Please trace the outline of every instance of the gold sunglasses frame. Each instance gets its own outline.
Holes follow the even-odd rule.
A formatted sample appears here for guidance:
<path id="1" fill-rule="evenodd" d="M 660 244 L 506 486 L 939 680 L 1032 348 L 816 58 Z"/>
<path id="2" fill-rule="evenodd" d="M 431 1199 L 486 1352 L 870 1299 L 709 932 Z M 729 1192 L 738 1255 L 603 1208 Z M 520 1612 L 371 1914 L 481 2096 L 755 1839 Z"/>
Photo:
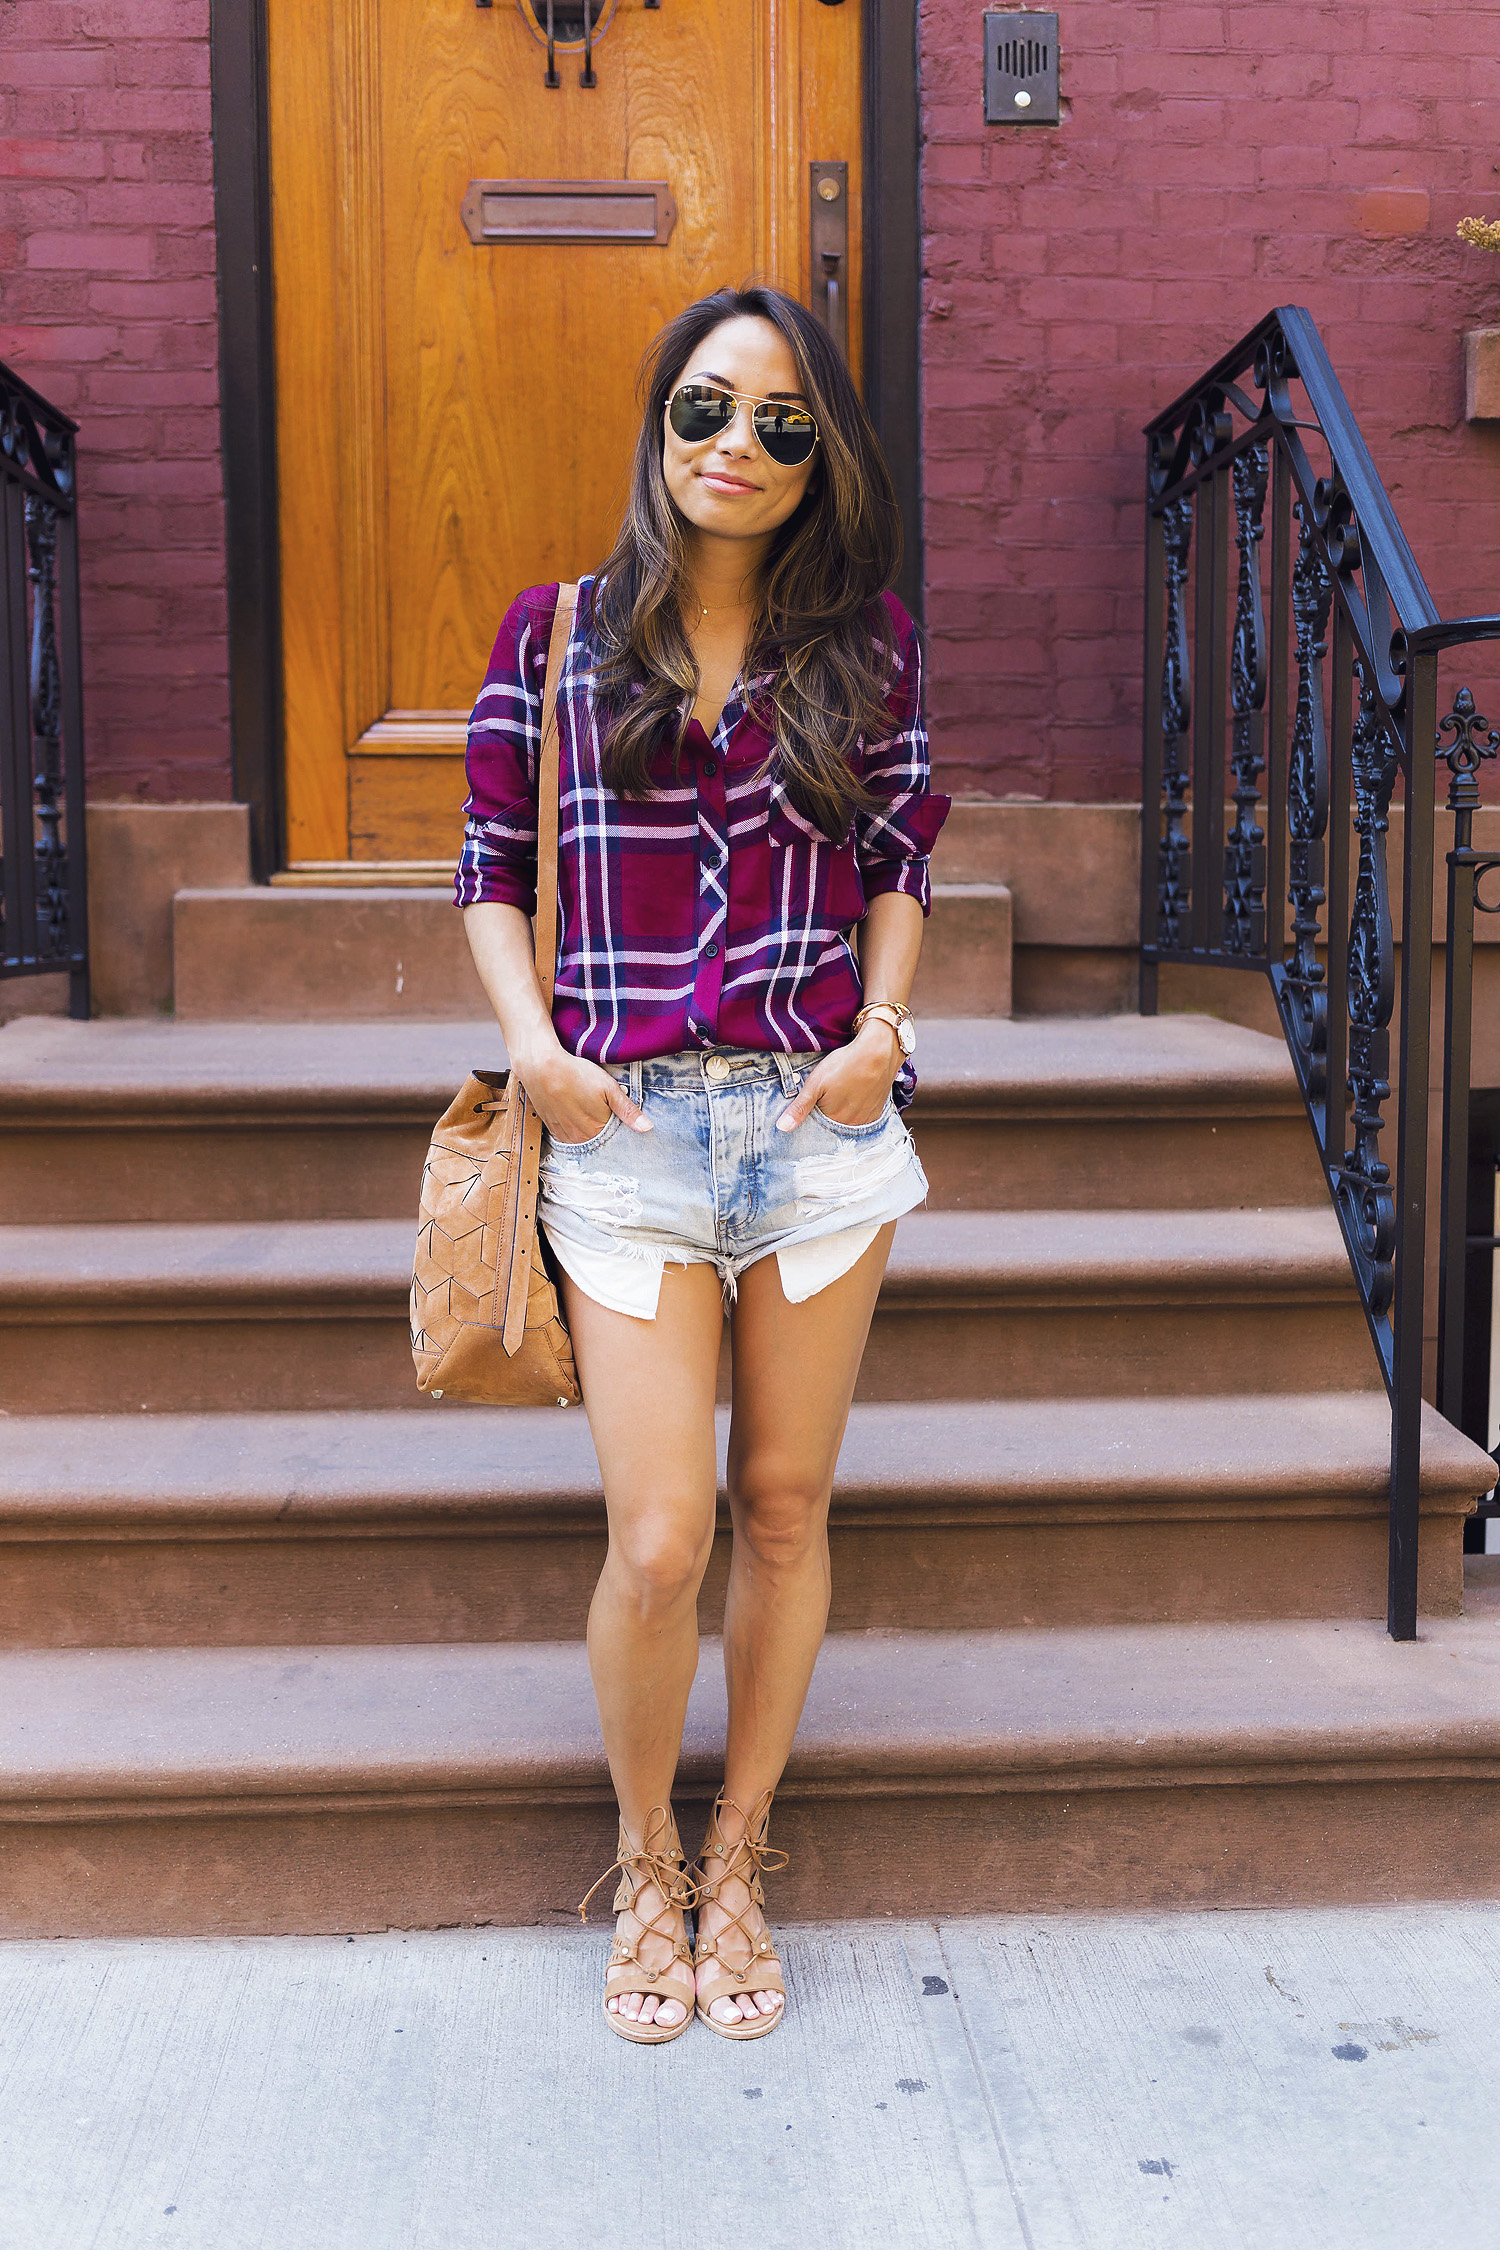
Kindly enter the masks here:
<path id="1" fill-rule="evenodd" d="M 779 407 L 793 406 L 806 415 L 813 431 L 813 445 L 804 461 L 792 464 L 777 462 L 756 431 L 753 411 L 750 419 L 750 426 L 757 446 L 777 468 L 802 467 L 810 460 L 822 438 L 819 427 L 810 410 L 794 401 L 736 393 L 727 385 L 705 382 L 697 384 L 685 381 L 674 388 L 666 401 L 666 417 L 670 424 L 672 406 L 678 396 L 697 388 L 708 389 L 732 400 L 737 410 L 740 405 Z M 674 427 L 673 433 L 683 443 L 690 443 Z M 696 442 L 709 444 L 709 438 Z"/>

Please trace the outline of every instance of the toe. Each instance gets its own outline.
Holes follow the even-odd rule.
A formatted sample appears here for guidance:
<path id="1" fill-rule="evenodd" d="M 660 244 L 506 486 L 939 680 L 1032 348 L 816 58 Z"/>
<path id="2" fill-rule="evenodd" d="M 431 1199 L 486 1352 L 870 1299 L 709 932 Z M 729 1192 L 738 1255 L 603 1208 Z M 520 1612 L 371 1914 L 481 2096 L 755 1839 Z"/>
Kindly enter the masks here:
<path id="1" fill-rule="evenodd" d="M 725 1996 L 713 2003 L 710 2013 L 715 2021 L 724 2024 L 732 2024 L 741 2020 L 739 2007 L 735 1999 Z"/>
<path id="2" fill-rule="evenodd" d="M 656 2020 L 662 2027 L 671 2028 L 681 2021 L 685 2012 L 682 2003 L 670 1998 L 664 1998 L 657 2003 Z"/>
<path id="3" fill-rule="evenodd" d="M 643 1996 L 638 1992 L 628 1992 L 621 1997 L 620 2013 L 633 2020 L 638 2019 L 641 2011 Z"/>
<path id="4" fill-rule="evenodd" d="M 738 1996 L 738 2010 L 742 2020 L 752 2020 L 758 2013 L 753 1995 L 743 1993 Z"/>
<path id="5" fill-rule="evenodd" d="M 655 2020 L 659 2003 L 656 1994 L 647 1994 L 643 1999 L 640 2011 L 640 2022 L 649 2023 Z"/>
<path id="6" fill-rule="evenodd" d="M 781 1995 L 762 1991 L 755 1996 L 757 2007 L 762 2016 L 775 2014 L 781 2005 Z"/>

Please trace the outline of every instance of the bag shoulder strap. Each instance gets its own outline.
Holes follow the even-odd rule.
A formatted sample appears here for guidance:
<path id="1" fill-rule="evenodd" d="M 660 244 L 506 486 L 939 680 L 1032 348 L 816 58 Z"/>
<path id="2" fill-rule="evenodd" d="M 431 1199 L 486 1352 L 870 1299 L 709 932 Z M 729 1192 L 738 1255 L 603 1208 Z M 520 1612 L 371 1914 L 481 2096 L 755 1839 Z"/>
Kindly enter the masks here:
<path id="1" fill-rule="evenodd" d="M 560 741 L 556 706 L 561 674 L 576 609 L 578 586 L 561 585 L 549 644 L 538 777 L 537 901 L 534 940 L 538 984 L 550 1012 L 554 992 L 558 927 L 558 862 L 560 814 Z M 512 1078 L 508 1179 L 499 1232 L 498 1282 L 503 1349 L 512 1358 L 523 1343 L 530 1292 L 543 1125 L 518 1082 Z"/>
<path id="2" fill-rule="evenodd" d="M 560 735 L 556 707 L 562 668 L 576 612 L 578 585 L 561 584 L 550 638 L 544 698 L 538 784 L 537 904 L 534 936 L 538 981 L 550 1010 L 554 991 L 558 928 L 558 860 L 560 813 Z"/>

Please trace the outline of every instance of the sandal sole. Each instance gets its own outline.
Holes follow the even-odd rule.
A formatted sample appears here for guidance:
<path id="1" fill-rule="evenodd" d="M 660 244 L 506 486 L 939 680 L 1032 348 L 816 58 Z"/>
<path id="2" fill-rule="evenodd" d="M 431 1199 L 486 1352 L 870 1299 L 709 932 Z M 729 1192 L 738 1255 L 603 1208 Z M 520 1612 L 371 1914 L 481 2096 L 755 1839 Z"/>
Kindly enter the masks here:
<path id="1" fill-rule="evenodd" d="M 626 2028 L 627 2018 L 624 2022 L 606 2007 L 601 2010 L 609 2027 L 628 2043 L 645 2045 L 669 2043 L 685 2034 L 694 2019 L 692 2014 L 687 2014 L 680 2025 L 658 2029 L 654 2023 L 643 2028 Z"/>
<path id="2" fill-rule="evenodd" d="M 717 2023 L 701 2005 L 695 2011 L 698 2018 L 716 2035 L 732 2041 L 746 2041 L 765 2036 L 780 2026 L 786 2013 L 784 1996 L 783 2004 L 774 2014 L 753 2023 L 742 2020 L 743 2028 L 737 2028 Z"/>

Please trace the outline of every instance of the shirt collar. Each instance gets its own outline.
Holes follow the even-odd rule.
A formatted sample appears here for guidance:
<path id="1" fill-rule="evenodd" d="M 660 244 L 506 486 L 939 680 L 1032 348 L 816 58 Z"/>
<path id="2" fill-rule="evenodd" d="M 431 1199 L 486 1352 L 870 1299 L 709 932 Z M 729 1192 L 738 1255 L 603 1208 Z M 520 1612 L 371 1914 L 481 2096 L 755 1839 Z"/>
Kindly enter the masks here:
<path id="1" fill-rule="evenodd" d="M 737 678 L 723 707 L 714 735 L 714 744 L 722 753 L 735 729 L 753 706 L 757 698 L 775 682 L 775 670 L 765 669 L 747 679 L 742 675 Z"/>

